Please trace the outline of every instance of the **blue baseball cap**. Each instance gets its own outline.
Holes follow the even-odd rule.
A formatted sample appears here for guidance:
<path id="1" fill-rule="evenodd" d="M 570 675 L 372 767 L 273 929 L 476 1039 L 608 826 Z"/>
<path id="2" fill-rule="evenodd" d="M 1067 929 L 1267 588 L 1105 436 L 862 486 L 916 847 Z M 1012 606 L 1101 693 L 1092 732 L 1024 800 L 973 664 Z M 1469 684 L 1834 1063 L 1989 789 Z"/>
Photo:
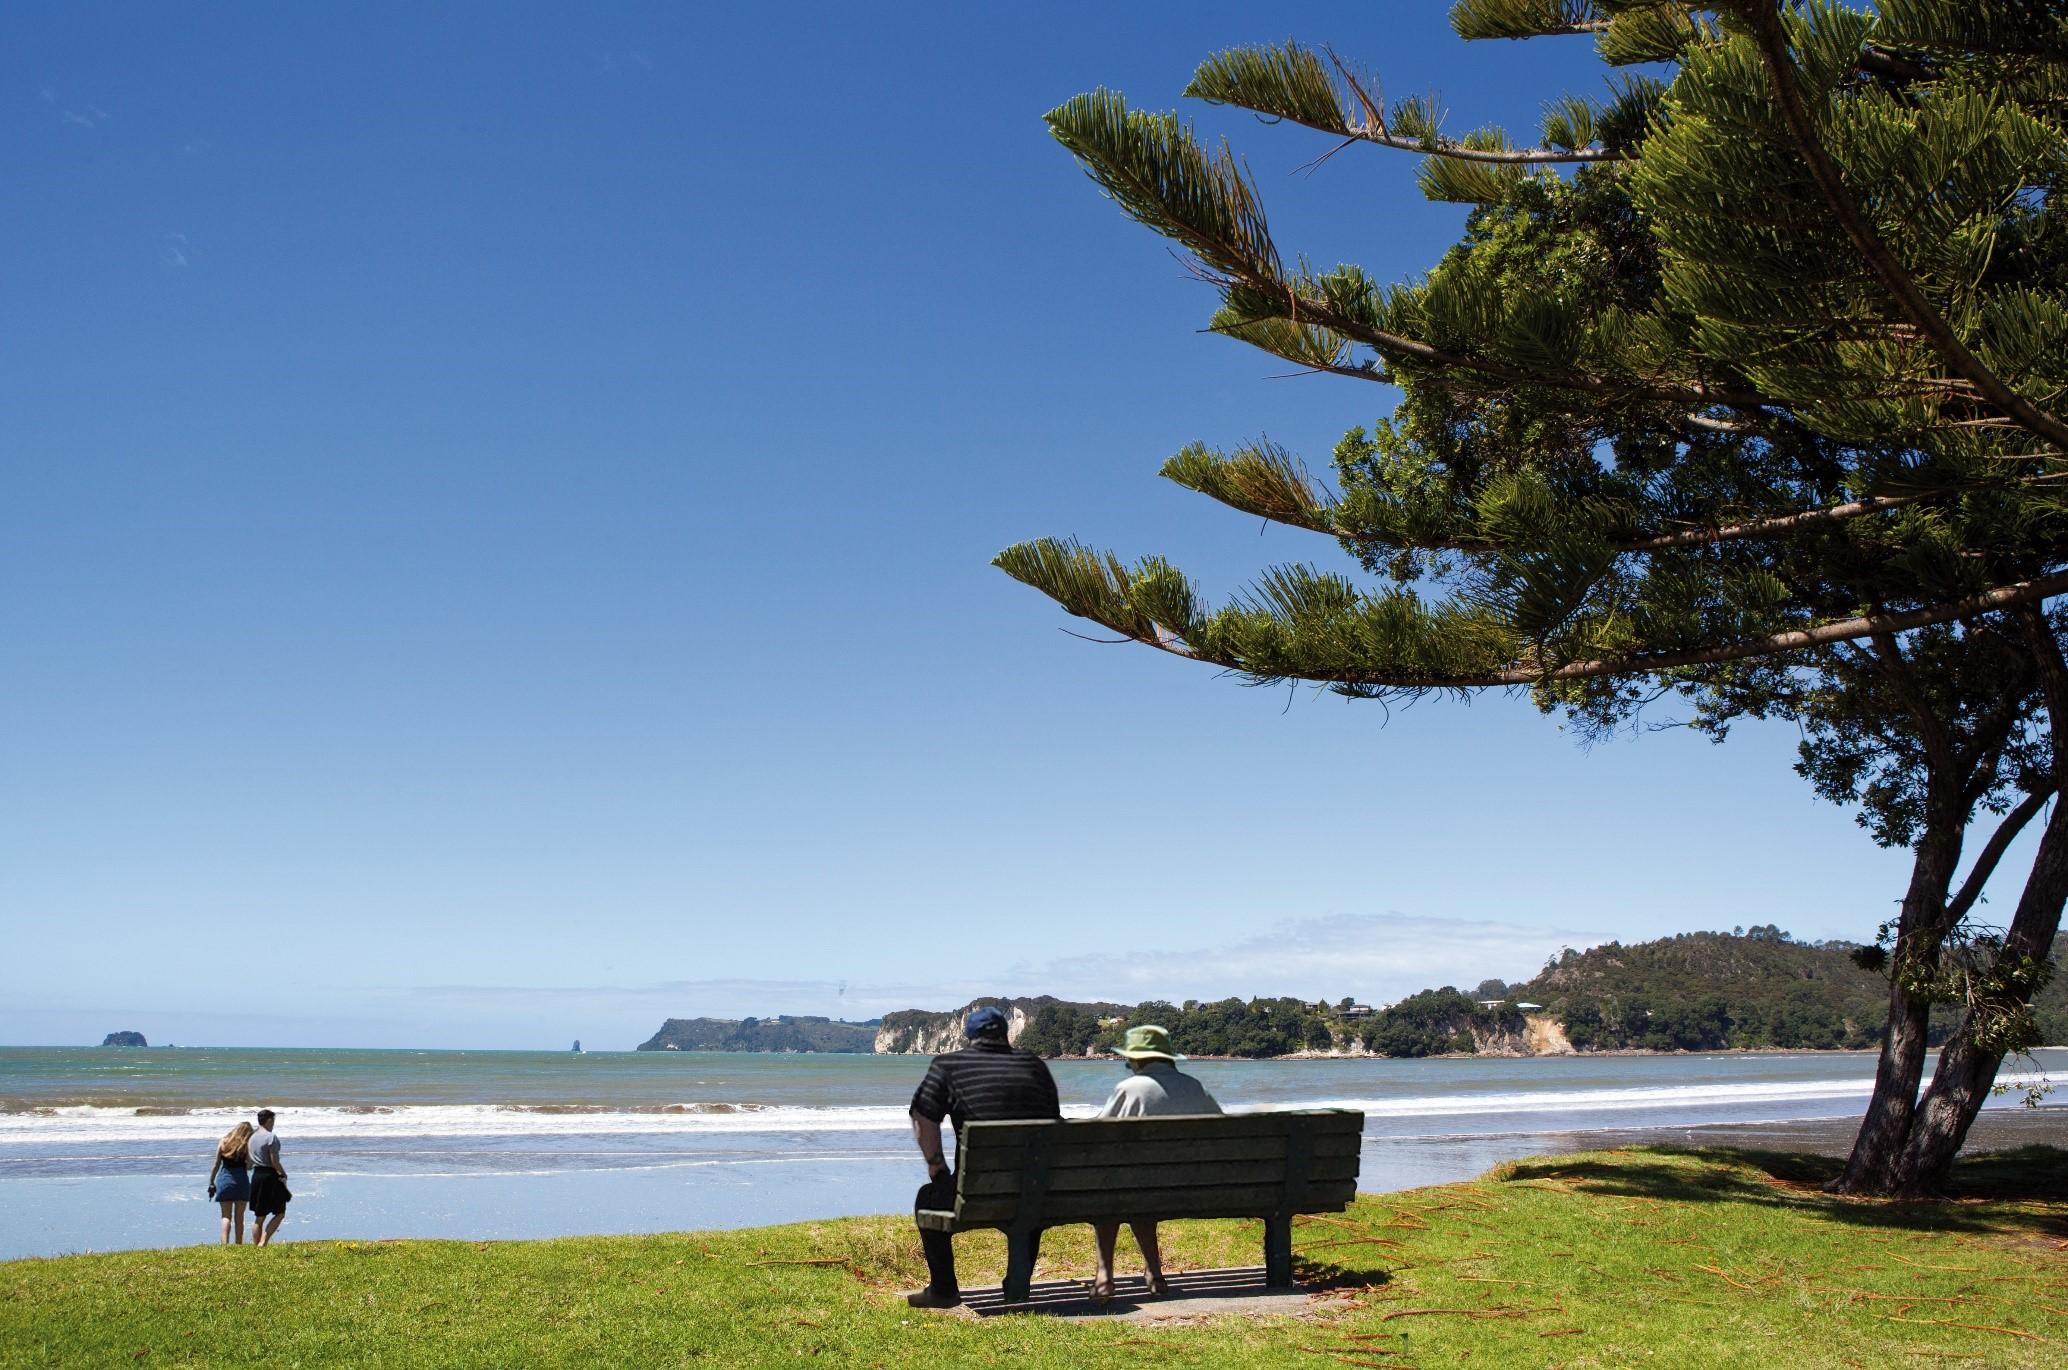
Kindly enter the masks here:
<path id="1" fill-rule="evenodd" d="M 1007 1030 L 1007 1019 L 996 1007 L 984 1006 L 976 1009 L 967 1016 L 964 1026 L 965 1036 L 973 1040 L 988 1035 L 1004 1035 Z"/>

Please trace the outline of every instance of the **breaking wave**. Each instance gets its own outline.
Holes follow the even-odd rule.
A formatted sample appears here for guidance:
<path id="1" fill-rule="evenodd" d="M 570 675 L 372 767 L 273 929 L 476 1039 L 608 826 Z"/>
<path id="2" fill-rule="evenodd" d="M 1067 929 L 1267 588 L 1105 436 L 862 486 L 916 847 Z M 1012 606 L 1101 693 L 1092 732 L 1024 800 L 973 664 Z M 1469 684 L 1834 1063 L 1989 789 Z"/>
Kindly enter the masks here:
<path id="1" fill-rule="evenodd" d="M 898 1132 L 909 1126 L 903 1104 L 819 1107 L 742 1102 L 698 1101 L 632 1106 L 581 1103 L 357 1105 L 281 1109 L 281 1132 L 293 1138 L 513 1138 L 527 1136 L 629 1136 L 674 1134 L 786 1134 Z M 1872 1091 L 1871 1078 L 1828 1079 L 1500 1092 L 1458 1090 L 1413 1095 L 1275 1100 L 1266 1108 L 1335 1107 L 1360 1109 L 1372 1120 L 1507 1117 L 1514 1132 L 1541 1132 L 1675 1120 L 1693 1112 L 1752 1119 L 1760 1108 L 1781 1107 L 1800 1117 L 1802 1107 L 1828 1102 L 1833 1115 L 1853 1111 Z M 46 1106 L 0 1112 L 0 1146 L 112 1143 L 218 1135 L 251 1110 L 225 1107 Z M 2039 1076 L 2005 1076 L 1998 1083 L 2018 1090 L 2038 1081 Z M 1087 1117 L 1094 1108 L 1074 1105 L 1066 1114 Z"/>

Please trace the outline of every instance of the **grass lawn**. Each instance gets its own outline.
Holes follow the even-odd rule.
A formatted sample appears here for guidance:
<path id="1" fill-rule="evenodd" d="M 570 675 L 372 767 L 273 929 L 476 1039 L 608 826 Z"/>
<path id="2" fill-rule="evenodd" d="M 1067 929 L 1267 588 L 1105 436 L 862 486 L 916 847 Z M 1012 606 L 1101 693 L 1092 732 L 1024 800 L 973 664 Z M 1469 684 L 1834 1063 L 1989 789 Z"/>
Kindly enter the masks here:
<path id="1" fill-rule="evenodd" d="M 924 1278 L 911 1228 L 900 1218 L 853 1219 L 731 1232 L 513 1242 L 288 1242 L 268 1250 L 205 1247 L 0 1263 L 0 1365 L 501 1365 L 1172 1366 L 1579 1367 L 1647 1364 L 1672 1367 L 2061 1366 L 2068 1363 L 2068 1152 L 2031 1148 L 1964 1162 L 1958 1202 L 1907 1206 L 1832 1200 L 1815 1189 L 1833 1163 L 1808 1157 L 1647 1149 L 1582 1154 L 1509 1164 L 1474 1182 L 1362 1199 L 1348 1213 L 1304 1220 L 1295 1233 L 1301 1277 L 1346 1301 L 1318 1318 L 1226 1319 L 1174 1327 L 1019 1315 L 984 1319 L 910 1311 L 897 1294 Z M 1198 1221 L 1165 1225 L 1167 1260 L 1178 1269 L 1258 1263 L 1260 1224 Z M 1090 1276 L 1089 1233 L 1081 1227 L 1050 1232 L 1037 1279 Z M 997 1281 L 1003 1241 L 977 1233 L 957 1239 L 966 1284 Z"/>

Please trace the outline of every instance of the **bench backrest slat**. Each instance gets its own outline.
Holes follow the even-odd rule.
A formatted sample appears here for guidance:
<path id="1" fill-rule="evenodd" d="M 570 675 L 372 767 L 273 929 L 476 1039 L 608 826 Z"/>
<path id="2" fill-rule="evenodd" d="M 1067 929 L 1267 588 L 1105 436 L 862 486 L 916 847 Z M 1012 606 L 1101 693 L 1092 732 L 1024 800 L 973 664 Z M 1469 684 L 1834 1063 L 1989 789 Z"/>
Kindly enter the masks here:
<path id="1" fill-rule="evenodd" d="M 1041 1225 L 1108 1219 L 1118 1220 L 1193 1217 L 1261 1217 L 1276 1213 L 1284 1191 L 1282 1183 L 1256 1186 L 1212 1186 L 1192 1188 L 1049 1195 L 1038 1218 Z M 964 1200 L 956 1214 L 961 1226 L 1006 1225 L 1024 1218 L 1013 1195 Z M 1355 1181 L 1333 1181 L 1310 1186 L 1307 1211 L 1338 1211 L 1347 1207 L 1355 1193 Z"/>
<path id="2" fill-rule="evenodd" d="M 1272 1113 L 1046 1122 L 972 1123 L 959 1134 L 957 1220 L 959 1225 L 1034 1224 L 1125 1216 L 1283 1216 L 1291 1213 L 1341 1210 L 1354 1194 L 1364 1115 L 1352 1110 L 1304 1110 Z"/>

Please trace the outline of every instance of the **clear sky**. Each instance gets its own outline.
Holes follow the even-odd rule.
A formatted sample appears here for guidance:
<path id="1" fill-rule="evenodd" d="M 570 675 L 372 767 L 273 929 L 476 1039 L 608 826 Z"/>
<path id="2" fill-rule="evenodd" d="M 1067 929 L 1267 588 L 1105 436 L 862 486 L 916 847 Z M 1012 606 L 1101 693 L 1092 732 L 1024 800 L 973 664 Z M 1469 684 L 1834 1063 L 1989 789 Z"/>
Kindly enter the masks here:
<path id="1" fill-rule="evenodd" d="M 1275 559 L 1343 563 L 1331 544 L 1239 517 L 1154 477 L 1180 444 L 1270 435 L 1322 466 L 1336 436 L 1389 410 L 1391 391 L 1344 379 L 1286 378 L 1284 363 L 1199 331 L 1214 303 L 1153 236 L 1123 220 L 1046 135 L 1043 111 L 1100 83 L 1161 109 L 1212 50 L 1294 34 L 1375 67 L 1390 92 L 1438 92 L 1454 126 L 1531 123 L 1543 100 L 1601 82 L 1588 43 L 1459 44 L 1436 5 L 1245 6 L 77 6 L 19 3 L 0 9 L 0 183 L 8 187 L 0 321 L 0 1042 L 92 1041 L 119 1027 L 178 1043 L 628 1047 L 669 1015 L 947 1008 L 978 992 L 1181 998 L 1278 992 L 1385 1000 L 1426 985 L 1528 975 L 1559 945 L 1773 921 L 1803 937 L 1871 936 L 1907 869 L 1791 774 L 1793 732 L 1745 729 L 1720 749 L 1680 730 L 1585 749 L 1518 699 L 1384 709 L 1303 690 L 1258 691 L 1154 653 L 1075 640 L 1060 610 L 987 566 L 1001 546 L 1044 533 L 1170 556 L 1221 592 Z M 1463 219 L 1414 195 L 1410 157 L 1363 149 L 1302 172 L 1326 139 L 1200 108 L 1251 159 L 1286 247 L 1400 278 L 1432 264 Z"/>

